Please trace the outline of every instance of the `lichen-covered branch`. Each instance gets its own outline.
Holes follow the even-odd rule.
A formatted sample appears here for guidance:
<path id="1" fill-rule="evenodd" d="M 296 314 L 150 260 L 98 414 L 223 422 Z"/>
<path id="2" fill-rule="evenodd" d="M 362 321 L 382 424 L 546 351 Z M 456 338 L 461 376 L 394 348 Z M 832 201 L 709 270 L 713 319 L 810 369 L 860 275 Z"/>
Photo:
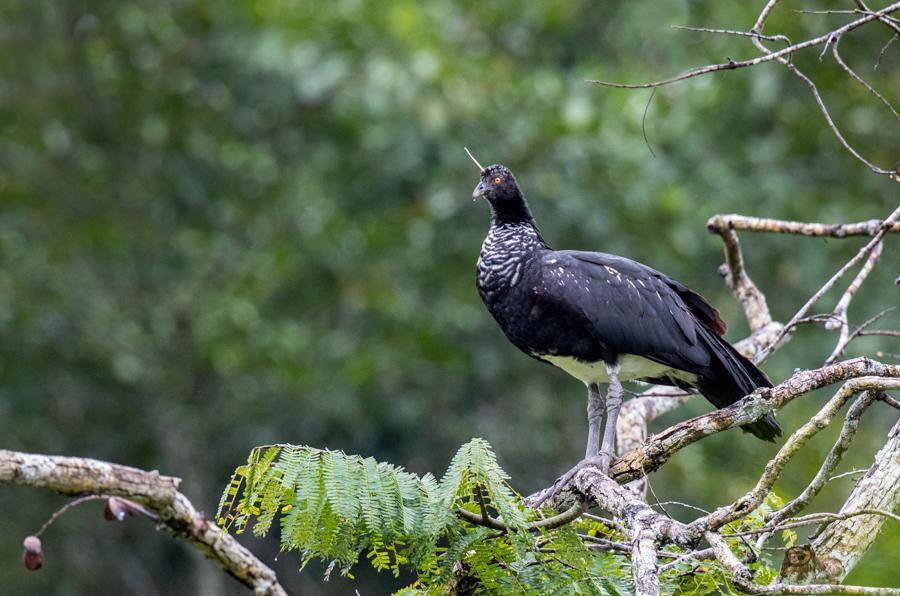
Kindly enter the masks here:
<path id="1" fill-rule="evenodd" d="M 635 515 L 632 520 L 632 548 L 631 552 L 632 574 L 634 580 L 636 596 L 655 596 L 659 594 L 659 578 L 657 572 L 656 535 L 649 526 L 645 524 L 644 519 L 647 515 L 646 510 Z"/>
<path id="2" fill-rule="evenodd" d="M 849 409 L 839 435 L 813 479 L 805 489 L 795 498 L 786 504 L 780 509 L 767 514 L 766 518 L 768 525 L 775 526 L 806 506 L 819 492 L 825 485 L 838 465 L 856 434 L 862 414 L 880 394 L 867 391 L 862 394 Z"/>
<path id="3" fill-rule="evenodd" d="M 734 554 L 730 549 L 722 536 L 715 532 L 709 531 L 704 533 L 704 537 L 711 546 L 715 557 L 731 574 L 734 581 L 740 585 L 748 585 L 752 580 L 752 573 Z"/>
<path id="4" fill-rule="evenodd" d="M 91 494 L 120 497 L 133 501 L 156 513 L 159 525 L 176 537 L 189 543 L 256 594 L 270 596 L 286 595 L 274 572 L 230 535 L 195 509 L 186 496 L 179 492 L 180 479 L 149 471 L 87 458 L 40 455 L 0 449 L 0 485 L 12 485 L 43 488 L 67 495 L 79 495 Z"/>
<path id="5" fill-rule="evenodd" d="M 814 555 L 821 564 L 819 572 L 801 580 L 805 582 L 824 581 L 834 583 L 842 581 L 872 544 L 886 518 L 882 515 L 860 515 L 830 523 L 815 539 L 810 546 Z M 841 509 L 841 513 L 872 509 L 894 512 L 900 504 L 900 420 L 890 430 L 887 442 L 877 454 L 868 472 L 859 480 Z"/>
<path id="6" fill-rule="evenodd" d="M 788 462 L 809 440 L 830 423 L 832 418 L 852 396 L 866 389 L 872 389 L 875 384 L 881 389 L 900 389 L 900 379 L 879 379 L 872 377 L 862 377 L 847 381 L 835 394 L 814 416 L 791 435 L 776 455 L 766 465 L 763 473 L 754 488 L 730 506 L 722 508 L 694 522 L 702 528 L 715 530 L 746 515 L 757 508 L 761 504 Z M 870 398 L 862 402 L 868 405 L 873 400 Z"/>
<path id="7" fill-rule="evenodd" d="M 707 228 L 711 231 L 720 234 L 729 230 L 790 234 L 814 237 L 823 237 L 844 238 L 854 236 L 871 236 L 878 232 L 884 221 L 876 219 L 858 222 L 830 224 L 793 221 L 754 217 L 735 214 L 714 215 L 707 223 Z M 900 233 L 900 222 L 892 222 L 888 228 L 888 233 Z"/>
<path id="8" fill-rule="evenodd" d="M 883 389 L 883 379 L 900 377 L 900 365 L 888 365 L 866 358 L 856 358 L 817 369 L 799 372 L 771 389 L 760 389 L 729 407 L 714 411 L 674 425 L 649 438 L 643 445 L 627 452 L 614 462 L 610 469 L 610 476 L 620 482 L 628 482 L 656 469 L 681 449 L 709 435 L 757 420 L 771 410 L 780 408 L 806 393 L 836 383 L 850 379 L 858 379 L 854 386 L 857 390 Z"/>

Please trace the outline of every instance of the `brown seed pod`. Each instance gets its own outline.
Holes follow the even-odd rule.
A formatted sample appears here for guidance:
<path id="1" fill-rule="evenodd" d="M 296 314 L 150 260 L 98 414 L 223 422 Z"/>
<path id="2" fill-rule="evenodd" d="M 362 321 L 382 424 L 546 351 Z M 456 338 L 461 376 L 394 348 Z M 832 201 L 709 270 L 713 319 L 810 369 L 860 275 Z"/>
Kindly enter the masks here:
<path id="1" fill-rule="evenodd" d="M 31 535 L 26 538 L 23 543 L 24 550 L 23 553 L 23 561 L 26 568 L 33 571 L 41 568 L 43 564 L 42 544 L 40 539 L 36 536 Z"/>

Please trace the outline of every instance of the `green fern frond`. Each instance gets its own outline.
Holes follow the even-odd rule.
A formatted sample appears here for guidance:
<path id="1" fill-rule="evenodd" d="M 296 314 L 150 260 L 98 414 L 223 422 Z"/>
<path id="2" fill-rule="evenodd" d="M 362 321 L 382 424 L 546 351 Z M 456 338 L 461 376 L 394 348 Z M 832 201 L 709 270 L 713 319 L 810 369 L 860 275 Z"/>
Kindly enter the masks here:
<path id="1" fill-rule="evenodd" d="M 527 594 L 593 594 L 608 596 L 633 593 L 629 560 L 623 554 L 590 550 L 580 534 L 590 534 L 621 541 L 623 536 L 587 519 L 550 531 L 529 532 L 530 514 L 519 495 L 513 490 L 489 443 L 476 438 L 459 448 L 439 482 L 430 473 L 420 477 L 393 465 L 354 455 L 302 446 L 280 445 L 253 449 L 244 465 L 237 467 L 220 499 L 217 523 L 239 533 L 252 521 L 254 534 L 266 534 L 277 519 L 282 550 L 298 550 L 302 567 L 314 558 L 327 562 L 326 575 L 336 568 L 349 577 L 351 567 L 364 557 L 376 570 L 399 576 L 404 567 L 416 573 L 418 580 L 402 594 L 438 594 L 456 591 L 480 593 Z M 662 576 L 664 593 L 709 593 L 729 588 L 717 564 L 691 562 Z M 482 507 L 505 523 L 510 532 L 501 532 L 462 521 L 456 513 L 460 507 L 479 514 Z M 741 527 L 760 523 L 759 512 L 735 523 Z M 759 574 L 774 577 L 772 569 L 759 562 Z M 767 501 L 766 507 L 776 506 L 775 497 Z M 740 544 L 730 546 L 739 552 Z"/>

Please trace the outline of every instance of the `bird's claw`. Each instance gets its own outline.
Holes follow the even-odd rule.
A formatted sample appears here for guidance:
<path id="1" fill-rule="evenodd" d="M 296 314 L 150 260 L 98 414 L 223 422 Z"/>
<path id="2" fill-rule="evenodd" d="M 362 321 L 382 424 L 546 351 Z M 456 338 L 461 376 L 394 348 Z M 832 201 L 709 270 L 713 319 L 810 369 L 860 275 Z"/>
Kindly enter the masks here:
<path id="1" fill-rule="evenodd" d="M 606 451 L 600 451 L 596 457 L 597 458 L 588 458 L 598 460 L 596 464 L 604 475 L 608 475 L 608 473 L 613 456 L 612 452 Z"/>
<path id="2" fill-rule="evenodd" d="M 588 457 L 581 460 L 572 468 L 555 481 L 553 485 L 548 488 L 529 496 L 524 500 L 527 507 L 534 509 L 538 509 L 546 503 L 555 501 L 560 495 L 570 489 L 572 481 L 577 474 L 586 467 L 595 466 L 604 474 L 608 472 L 612 455 L 608 452 L 601 452 L 596 456 Z"/>

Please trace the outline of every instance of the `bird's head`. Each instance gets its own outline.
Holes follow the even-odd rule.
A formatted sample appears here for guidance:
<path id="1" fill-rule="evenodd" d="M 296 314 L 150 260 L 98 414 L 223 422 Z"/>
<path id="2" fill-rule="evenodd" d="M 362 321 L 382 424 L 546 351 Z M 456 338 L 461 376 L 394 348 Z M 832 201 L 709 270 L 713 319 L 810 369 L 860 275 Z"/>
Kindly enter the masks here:
<path id="1" fill-rule="evenodd" d="M 473 192 L 473 199 L 481 197 L 487 200 L 491 207 L 495 221 L 503 221 L 510 222 L 523 220 L 530 221 L 532 217 L 522 192 L 512 172 L 505 166 L 497 164 L 486 167 L 482 167 L 470 152 L 466 149 L 469 156 L 480 170 L 480 180 Z"/>
<path id="2" fill-rule="evenodd" d="M 506 166 L 495 164 L 482 169 L 480 180 L 473 192 L 473 198 L 484 197 L 492 206 L 499 207 L 512 203 L 520 203 L 523 199 L 522 193 L 512 172 Z"/>

